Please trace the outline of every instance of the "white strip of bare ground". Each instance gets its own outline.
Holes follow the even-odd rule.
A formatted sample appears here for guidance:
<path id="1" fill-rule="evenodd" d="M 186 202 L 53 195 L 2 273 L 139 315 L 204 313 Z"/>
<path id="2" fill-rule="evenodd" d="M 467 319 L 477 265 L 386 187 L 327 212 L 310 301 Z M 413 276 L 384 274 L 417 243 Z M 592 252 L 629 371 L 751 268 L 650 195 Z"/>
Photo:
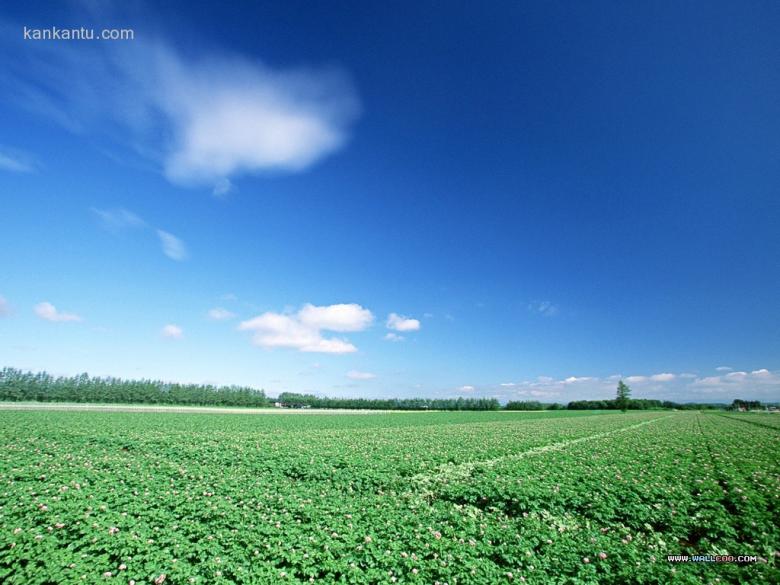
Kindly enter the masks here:
<path id="1" fill-rule="evenodd" d="M 411 483 L 422 489 L 422 493 L 417 494 L 425 497 L 432 495 L 434 485 L 438 483 L 448 483 L 467 480 L 476 468 L 491 468 L 500 463 L 518 460 L 553 451 L 559 451 L 576 444 L 599 439 L 624 432 L 668 418 L 675 415 L 666 415 L 616 429 L 595 434 L 532 448 L 522 452 L 486 460 L 481 460 L 455 464 L 449 463 L 441 465 L 435 472 L 415 475 L 411 477 Z"/>

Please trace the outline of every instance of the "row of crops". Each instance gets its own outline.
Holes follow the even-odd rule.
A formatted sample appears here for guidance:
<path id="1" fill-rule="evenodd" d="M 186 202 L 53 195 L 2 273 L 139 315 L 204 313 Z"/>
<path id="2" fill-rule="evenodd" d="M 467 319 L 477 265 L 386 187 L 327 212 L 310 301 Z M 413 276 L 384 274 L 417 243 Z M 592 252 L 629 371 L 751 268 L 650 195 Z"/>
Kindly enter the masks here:
<path id="1" fill-rule="evenodd" d="M 283 416 L 136 413 L 0 412 L 0 581 L 10 583 L 274 583 L 278 582 L 411 583 L 780 583 L 777 554 L 780 542 L 780 433 L 747 417 L 691 413 L 443 413 Z M 756 555 L 758 562 L 749 564 L 671 564 L 667 554 Z"/>

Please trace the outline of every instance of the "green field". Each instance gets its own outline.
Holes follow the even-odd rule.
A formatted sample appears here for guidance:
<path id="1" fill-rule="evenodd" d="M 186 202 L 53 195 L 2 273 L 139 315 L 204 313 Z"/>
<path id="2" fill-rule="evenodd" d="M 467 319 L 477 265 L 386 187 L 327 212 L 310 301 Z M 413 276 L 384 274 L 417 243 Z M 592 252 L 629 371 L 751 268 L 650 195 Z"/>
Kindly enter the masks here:
<path id="1" fill-rule="evenodd" d="M 183 413 L 0 411 L 0 581 L 7 584 L 108 583 L 167 584 L 314 582 L 323 583 L 780 583 L 780 434 L 771 415 L 725 416 L 692 412 L 596 413 L 450 412 L 288 416 Z M 760 560 L 750 564 L 669 564 L 666 555 L 756 555 Z"/>

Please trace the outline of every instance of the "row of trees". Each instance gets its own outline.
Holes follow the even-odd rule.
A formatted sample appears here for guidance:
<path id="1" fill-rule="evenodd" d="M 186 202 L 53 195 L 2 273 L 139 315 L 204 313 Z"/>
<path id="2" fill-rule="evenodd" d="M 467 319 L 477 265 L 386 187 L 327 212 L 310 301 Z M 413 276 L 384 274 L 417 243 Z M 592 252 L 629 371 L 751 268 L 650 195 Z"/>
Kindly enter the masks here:
<path id="1" fill-rule="evenodd" d="M 272 406 L 276 403 L 286 407 L 304 408 L 395 410 L 474 410 L 485 411 L 498 410 L 502 407 L 495 398 L 463 398 L 437 399 L 415 398 L 396 399 L 328 398 L 311 394 L 283 393 L 275 400 L 267 397 L 264 391 L 249 387 L 170 383 L 156 380 L 126 380 L 110 377 L 106 378 L 94 377 L 85 374 L 69 377 L 55 377 L 45 373 L 33 373 L 5 367 L 0 372 L 0 401 L 16 401 L 167 404 L 225 406 L 264 407 Z M 570 402 L 566 405 L 556 403 L 548 404 L 535 401 L 510 401 L 504 408 L 508 410 L 576 410 L 721 409 L 757 409 L 763 407 L 760 401 L 734 400 L 733 404 L 683 404 L 670 401 L 630 398 L 630 388 L 621 381 L 618 386 L 616 398 L 611 400 L 583 400 Z"/>
<path id="2" fill-rule="evenodd" d="M 500 404 L 495 398 L 470 398 L 436 399 L 415 398 L 405 399 L 376 399 L 354 398 L 335 398 L 321 397 L 310 394 L 282 393 L 277 400 L 281 405 L 289 407 L 304 407 L 334 409 L 402 410 L 481 410 L 500 410 Z"/>
<path id="3" fill-rule="evenodd" d="M 726 404 L 698 403 L 678 403 L 671 401 L 652 399 L 632 399 L 630 398 L 622 402 L 617 399 L 609 400 L 582 400 L 569 402 L 566 408 L 572 410 L 643 410 L 666 409 L 689 410 L 716 409 L 722 409 L 726 408 Z"/>
<path id="4" fill-rule="evenodd" d="M 404 410 L 497 410 L 501 407 L 497 399 L 487 398 L 427 399 L 422 398 L 396 399 L 329 398 L 306 394 L 283 393 L 275 400 L 268 398 L 264 391 L 248 387 L 169 383 L 157 380 L 126 380 L 110 377 L 106 378 L 90 377 L 87 373 L 70 377 L 55 377 L 47 373 L 33 373 L 5 367 L 0 372 L 0 401 L 28 401 L 51 402 L 167 404 L 217 406 L 268 407 L 280 402 L 282 406 L 343 409 Z"/>
<path id="5" fill-rule="evenodd" d="M 248 387 L 169 383 L 156 380 L 125 380 L 117 378 L 91 377 L 86 374 L 69 377 L 54 377 L 47 373 L 32 373 L 4 367 L 0 372 L 0 400 L 11 401 L 70 402 L 85 403 L 134 403 L 256 407 L 269 406 L 270 402 L 264 391 Z"/>

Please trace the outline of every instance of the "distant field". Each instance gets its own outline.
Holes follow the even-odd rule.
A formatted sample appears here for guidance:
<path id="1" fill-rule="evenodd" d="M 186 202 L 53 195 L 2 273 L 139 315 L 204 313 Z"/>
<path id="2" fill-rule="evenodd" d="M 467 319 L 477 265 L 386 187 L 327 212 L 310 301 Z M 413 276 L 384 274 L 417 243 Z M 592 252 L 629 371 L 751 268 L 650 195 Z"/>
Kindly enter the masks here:
<path id="1" fill-rule="evenodd" d="M 12 584 L 78 583 L 152 583 L 165 575 L 165 584 L 314 582 L 325 583 L 716 583 L 780 583 L 777 554 L 780 540 L 780 432 L 738 417 L 690 412 L 599 413 L 587 412 L 456 412 L 378 413 L 366 417 L 311 412 L 309 417 L 175 412 L 87 412 L 54 410 L 0 411 L 0 582 Z M 750 564 L 671 564 L 665 556 L 681 554 L 756 555 L 760 561 Z"/>

